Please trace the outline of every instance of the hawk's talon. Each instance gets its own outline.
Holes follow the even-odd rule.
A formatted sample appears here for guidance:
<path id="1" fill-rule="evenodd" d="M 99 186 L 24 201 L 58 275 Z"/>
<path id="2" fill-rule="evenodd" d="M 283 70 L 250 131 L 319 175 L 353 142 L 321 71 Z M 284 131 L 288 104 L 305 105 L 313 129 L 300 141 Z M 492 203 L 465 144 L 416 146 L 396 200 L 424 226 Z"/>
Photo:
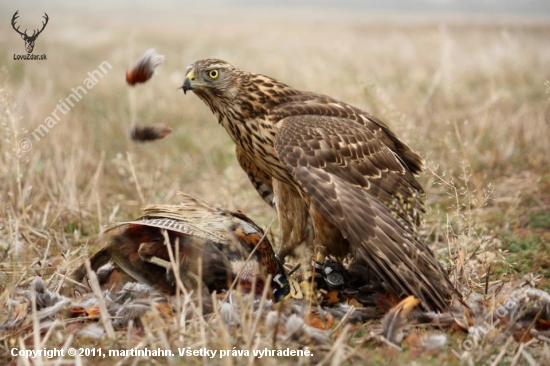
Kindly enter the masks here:
<path id="1" fill-rule="evenodd" d="M 312 265 L 315 269 L 321 271 L 321 272 L 325 269 L 325 265 L 326 264 L 322 263 L 316 261 L 312 261 Z"/>
<path id="2" fill-rule="evenodd" d="M 324 278 L 330 290 L 341 289 L 344 283 L 344 277 L 339 273 L 332 271 L 329 273 L 325 275 Z"/>
<path id="3" fill-rule="evenodd" d="M 334 270 L 335 269 L 328 265 L 327 264 L 326 260 L 321 263 L 318 261 L 312 261 L 312 266 L 315 270 L 316 282 L 322 279 L 324 282 L 324 284 L 320 283 L 317 283 L 317 286 L 322 288 L 326 286 L 329 290 L 340 289 L 344 284 L 344 279 L 343 275 Z"/>

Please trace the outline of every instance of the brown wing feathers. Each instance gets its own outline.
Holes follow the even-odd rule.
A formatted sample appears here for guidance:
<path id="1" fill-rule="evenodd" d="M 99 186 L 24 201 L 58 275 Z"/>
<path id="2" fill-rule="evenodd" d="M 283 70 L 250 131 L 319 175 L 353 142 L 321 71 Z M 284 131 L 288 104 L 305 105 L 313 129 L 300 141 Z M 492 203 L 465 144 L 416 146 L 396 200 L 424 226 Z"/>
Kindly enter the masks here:
<path id="1" fill-rule="evenodd" d="M 285 163 L 304 191 L 330 222 L 339 228 L 355 249 L 359 251 L 373 269 L 401 295 L 414 293 L 421 297 L 425 303 L 432 304 L 441 309 L 447 305 L 443 293 L 447 293 L 452 287 L 443 275 L 440 267 L 430 251 L 414 238 L 414 224 L 395 220 L 393 212 L 384 204 L 384 200 L 391 201 L 393 192 L 401 192 L 404 197 L 412 197 L 419 187 L 414 178 L 390 149 L 384 146 L 366 129 L 340 118 L 316 116 L 298 116 L 284 119 L 275 144 L 280 160 Z M 438 284 L 446 289 L 438 288 Z"/>
<path id="2" fill-rule="evenodd" d="M 420 156 L 415 153 L 394 134 L 383 121 L 376 117 L 357 108 L 344 103 L 327 96 L 306 92 L 301 92 L 300 94 L 294 95 L 290 100 L 286 100 L 277 107 L 269 112 L 277 120 L 281 120 L 286 117 L 304 115 L 313 115 L 333 117 L 341 117 L 350 121 L 354 121 L 364 126 L 373 131 L 378 130 L 383 133 L 379 134 L 377 138 L 382 140 L 386 146 L 398 154 L 399 158 L 403 160 L 409 170 L 414 174 L 418 173 L 422 171 L 423 162 Z"/>
<path id="3" fill-rule="evenodd" d="M 370 130 L 347 119 L 334 117 L 314 116 L 298 116 L 288 118 L 282 121 L 283 128 L 279 132 L 277 143 L 279 147 L 283 149 L 287 146 L 292 152 L 297 147 L 301 148 L 303 155 L 299 163 L 322 168 L 326 172 L 336 175 L 352 185 L 369 191 L 370 195 L 374 196 L 387 205 L 401 205 L 396 196 L 400 196 L 403 203 L 408 203 L 410 208 L 404 212 L 396 212 L 400 217 L 412 225 L 416 225 L 419 221 L 417 211 L 422 209 L 422 202 L 419 196 L 422 189 L 410 171 L 409 172 L 394 151 L 388 148 L 378 136 L 384 132 L 377 130 Z M 297 146 L 289 145 L 289 134 Z M 279 159 L 283 158 L 279 151 Z"/>

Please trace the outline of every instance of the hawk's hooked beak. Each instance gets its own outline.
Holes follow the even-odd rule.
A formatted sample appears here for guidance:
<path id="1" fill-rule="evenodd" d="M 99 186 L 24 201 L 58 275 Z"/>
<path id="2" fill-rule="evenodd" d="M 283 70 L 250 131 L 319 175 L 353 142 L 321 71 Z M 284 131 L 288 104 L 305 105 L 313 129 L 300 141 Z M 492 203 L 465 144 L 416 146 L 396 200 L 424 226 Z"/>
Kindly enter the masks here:
<path id="1" fill-rule="evenodd" d="M 188 90 L 192 90 L 196 87 L 194 71 L 192 69 L 187 75 L 181 88 L 182 88 L 185 95 Z"/>

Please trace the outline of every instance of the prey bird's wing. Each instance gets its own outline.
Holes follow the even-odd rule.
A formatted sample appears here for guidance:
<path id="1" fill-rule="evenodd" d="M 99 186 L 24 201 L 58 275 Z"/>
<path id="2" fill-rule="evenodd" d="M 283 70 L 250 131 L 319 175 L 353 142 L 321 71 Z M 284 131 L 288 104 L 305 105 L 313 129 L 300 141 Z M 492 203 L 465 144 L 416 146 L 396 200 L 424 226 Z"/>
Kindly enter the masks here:
<path id="1" fill-rule="evenodd" d="M 133 221 L 121 222 L 110 225 L 104 232 L 108 232 L 122 226 L 134 224 L 168 230 L 226 245 L 230 245 L 234 242 L 235 238 L 232 232 L 229 228 L 246 225 L 250 226 L 249 222 L 252 221 L 248 218 L 244 219 L 230 211 L 215 207 L 199 200 L 191 196 L 180 192 L 178 196 L 182 202 L 178 205 L 168 204 L 152 204 L 146 205 L 141 208 L 143 215 L 139 218 Z"/>
<path id="2" fill-rule="evenodd" d="M 275 144 L 278 156 L 298 183 L 302 191 L 329 222 L 336 226 L 357 252 L 364 257 L 367 263 L 398 295 L 413 294 L 437 309 L 446 309 L 448 297 L 454 290 L 430 249 L 415 237 L 414 221 L 399 212 L 395 212 L 388 205 L 399 195 L 412 200 L 412 204 L 418 204 L 415 195 L 421 188 L 398 155 L 386 146 L 380 130 L 365 127 L 345 118 L 308 115 L 283 118 Z"/>

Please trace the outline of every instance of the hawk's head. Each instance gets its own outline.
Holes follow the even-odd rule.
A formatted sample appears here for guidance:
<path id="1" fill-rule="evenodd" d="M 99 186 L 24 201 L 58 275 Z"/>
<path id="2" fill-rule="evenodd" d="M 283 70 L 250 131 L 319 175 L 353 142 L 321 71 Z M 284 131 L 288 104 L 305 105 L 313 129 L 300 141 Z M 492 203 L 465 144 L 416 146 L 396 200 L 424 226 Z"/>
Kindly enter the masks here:
<path id="1" fill-rule="evenodd" d="M 186 71 L 186 77 L 182 86 L 184 92 L 191 90 L 210 107 L 213 112 L 219 116 L 229 114 L 242 120 L 264 114 L 281 103 L 288 101 L 300 93 L 287 85 L 267 76 L 243 71 L 224 61 L 217 59 L 204 59 L 191 64 Z"/>
<path id="2" fill-rule="evenodd" d="M 182 86 L 184 93 L 190 90 L 194 92 L 197 96 L 210 106 L 213 111 L 220 111 L 233 104 L 238 96 L 240 87 L 246 74 L 225 61 L 217 59 L 206 59 L 195 62 L 186 69 L 186 77 Z"/>

